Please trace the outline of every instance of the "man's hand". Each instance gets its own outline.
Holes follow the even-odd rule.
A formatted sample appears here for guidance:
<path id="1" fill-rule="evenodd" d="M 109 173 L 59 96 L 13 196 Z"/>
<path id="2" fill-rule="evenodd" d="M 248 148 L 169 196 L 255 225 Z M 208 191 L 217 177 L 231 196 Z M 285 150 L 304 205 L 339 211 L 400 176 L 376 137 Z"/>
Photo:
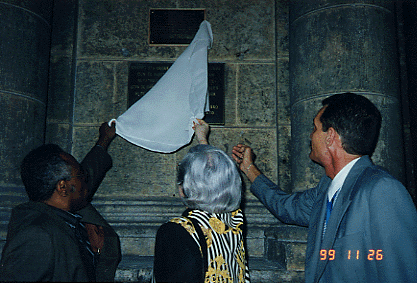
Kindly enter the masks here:
<path id="1" fill-rule="evenodd" d="M 103 249 L 104 243 L 104 232 L 103 227 L 96 225 L 88 223 L 84 223 L 84 225 L 87 231 L 89 240 L 93 251 L 100 254 L 100 250 Z"/>
<path id="2" fill-rule="evenodd" d="M 100 126 L 99 133 L 99 138 L 96 144 L 101 146 L 106 150 L 116 135 L 116 131 L 115 122 L 112 122 L 111 126 L 110 127 L 106 121 L 105 123 L 104 123 Z"/>
<path id="3" fill-rule="evenodd" d="M 252 183 L 256 178 L 256 177 L 262 174 L 255 165 L 254 162 L 255 156 L 252 151 L 252 149 L 248 146 L 240 144 L 237 145 L 232 148 L 232 156 L 239 166 L 240 169 L 249 179 Z"/>
<path id="4" fill-rule="evenodd" d="M 198 140 L 199 144 L 208 144 L 207 138 L 209 133 L 210 128 L 208 124 L 203 120 L 199 119 L 197 119 L 198 123 L 197 125 L 194 121 L 193 124 L 194 124 L 193 127 L 192 127 L 195 132 L 196 136 Z"/>

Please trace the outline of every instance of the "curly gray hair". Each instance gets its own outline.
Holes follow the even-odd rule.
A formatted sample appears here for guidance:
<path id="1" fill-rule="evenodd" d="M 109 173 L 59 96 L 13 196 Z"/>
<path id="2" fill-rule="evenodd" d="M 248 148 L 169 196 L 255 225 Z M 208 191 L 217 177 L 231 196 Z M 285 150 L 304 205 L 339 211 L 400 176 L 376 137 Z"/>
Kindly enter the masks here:
<path id="1" fill-rule="evenodd" d="M 178 185 L 182 188 L 184 195 L 182 199 L 185 205 L 191 209 L 198 209 L 213 213 L 220 213 L 234 211 L 239 207 L 241 201 L 242 185 L 241 177 L 237 167 L 231 158 L 221 150 L 213 146 L 207 145 L 197 145 L 189 151 L 180 163 L 177 177 Z"/>

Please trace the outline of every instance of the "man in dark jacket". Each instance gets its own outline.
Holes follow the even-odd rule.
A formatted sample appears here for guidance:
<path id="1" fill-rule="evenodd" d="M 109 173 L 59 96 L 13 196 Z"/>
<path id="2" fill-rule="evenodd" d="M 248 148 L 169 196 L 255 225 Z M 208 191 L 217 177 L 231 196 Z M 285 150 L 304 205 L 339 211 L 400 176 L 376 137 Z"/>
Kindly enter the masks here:
<path id="1" fill-rule="evenodd" d="M 111 168 L 111 158 L 106 151 L 115 134 L 114 126 L 103 124 L 100 128 L 100 137 L 95 146 L 87 155 L 81 165 L 73 157 L 54 144 L 44 145 L 30 152 L 25 158 L 21 166 L 21 175 L 30 201 L 20 205 L 13 209 L 9 224 L 6 244 L 3 250 L 0 268 L 0 281 L 110 281 L 114 279 L 115 270 L 120 260 L 120 243 L 117 235 L 89 202 L 93 196 L 105 174 Z"/>

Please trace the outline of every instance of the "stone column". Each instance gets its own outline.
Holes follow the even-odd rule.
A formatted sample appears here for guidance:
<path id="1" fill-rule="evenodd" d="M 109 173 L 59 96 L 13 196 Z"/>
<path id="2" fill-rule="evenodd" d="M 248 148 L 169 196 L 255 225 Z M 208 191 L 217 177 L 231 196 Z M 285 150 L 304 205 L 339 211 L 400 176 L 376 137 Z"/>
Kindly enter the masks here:
<path id="1" fill-rule="evenodd" d="M 377 105 L 383 116 L 383 121 L 378 145 L 372 158 L 375 163 L 384 167 L 400 180 L 404 182 L 404 163 L 399 80 L 399 69 L 395 15 L 395 1 L 357 1 L 341 0 L 337 1 L 321 0 L 307 1 L 290 1 L 290 74 L 292 133 L 291 142 L 293 191 L 304 190 L 316 184 L 325 171 L 309 160 L 310 144 L 309 135 L 312 131 L 313 119 L 321 106 L 321 102 L 324 98 L 337 93 L 352 92 L 364 95 Z"/>
<path id="2" fill-rule="evenodd" d="M 14 194 L 14 187 L 21 187 L 20 172 L 19 167 L 22 159 L 30 150 L 44 142 L 45 119 L 46 113 L 49 57 L 50 49 L 50 22 L 53 0 L 20 1 L 16 0 L 0 1 L 0 104 L 1 108 L 0 123 L 1 127 L 0 152 L 0 195 L 8 190 Z"/>

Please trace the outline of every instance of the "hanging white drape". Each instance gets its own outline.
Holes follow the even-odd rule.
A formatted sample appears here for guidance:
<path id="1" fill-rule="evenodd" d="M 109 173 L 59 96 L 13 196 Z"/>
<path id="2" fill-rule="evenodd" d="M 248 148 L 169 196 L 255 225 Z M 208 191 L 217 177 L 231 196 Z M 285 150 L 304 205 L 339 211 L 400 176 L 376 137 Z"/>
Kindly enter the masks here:
<path id="1" fill-rule="evenodd" d="M 205 111 L 208 111 L 208 82 L 207 53 L 213 42 L 211 26 L 207 21 L 203 21 L 193 40 L 187 48 L 154 86 L 154 87 L 150 90 L 124 113 L 117 118 L 109 122 L 116 121 L 116 134 L 134 144 L 152 151 L 167 153 L 173 152 L 190 142 L 194 133 L 192 126 L 196 118 L 203 119 Z"/>

